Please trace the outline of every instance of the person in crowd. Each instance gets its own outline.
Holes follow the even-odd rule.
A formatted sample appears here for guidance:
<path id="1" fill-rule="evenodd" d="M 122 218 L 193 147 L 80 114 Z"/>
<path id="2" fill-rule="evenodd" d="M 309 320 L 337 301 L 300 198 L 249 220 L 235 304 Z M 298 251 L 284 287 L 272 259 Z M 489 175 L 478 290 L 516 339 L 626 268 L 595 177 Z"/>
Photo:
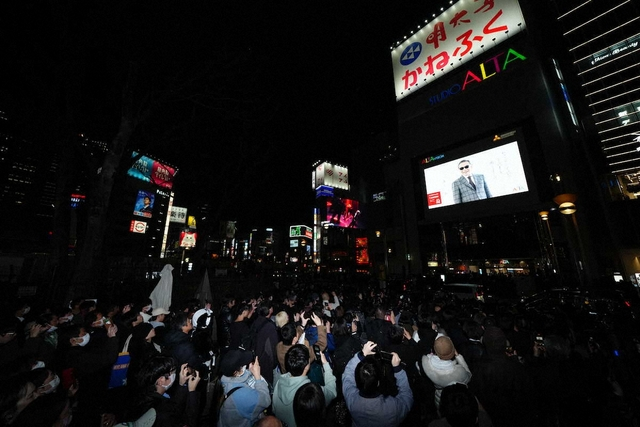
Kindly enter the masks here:
<path id="1" fill-rule="evenodd" d="M 319 305 L 311 306 L 311 309 L 305 312 L 302 316 L 301 322 L 305 321 L 305 316 L 307 320 L 304 328 L 305 338 L 309 343 L 310 346 L 318 345 L 320 351 L 325 352 L 325 351 L 332 352 L 335 350 L 335 345 L 333 337 L 330 330 L 331 323 L 328 321 L 322 323 L 323 316 L 322 309 Z M 321 324 L 319 326 L 316 321 L 309 322 L 307 321 L 314 316 L 321 320 Z M 322 335 L 326 336 L 326 343 L 324 343 L 320 340 Z"/>
<path id="2" fill-rule="evenodd" d="M 172 324 L 171 329 L 165 336 L 165 350 L 166 354 L 170 354 L 175 360 L 177 365 L 187 364 L 191 367 L 199 371 L 201 376 L 205 376 L 208 371 L 208 366 L 205 365 L 205 361 L 197 351 L 191 340 L 191 333 L 193 330 L 192 320 L 187 313 L 178 312 Z"/>
<path id="3" fill-rule="evenodd" d="M 386 347 L 389 343 L 388 339 L 389 335 L 389 331 L 393 325 L 390 319 L 392 311 L 384 309 L 382 306 L 378 305 L 375 309 L 373 318 L 368 320 L 365 322 L 364 331 L 366 333 L 367 339 L 374 342 L 382 347 Z"/>
<path id="4" fill-rule="evenodd" d="M 8 377 L 6 382 L 0 389 L 0 425 L 7 426 L 14 426 L 18 425 L 16 422 L 22 412 L 39 397 L 36 387 L 25 372 Z"/>
<path id="5" fill-rule="evenodd" d="M 235 319 L 232 314 L 232 310 L 236 303 L 235 298 L 227 293 L 222 299 L 222 306 L 218 315 L 217 323 L 218 331 L 217 335 L 220 348 L 227 348 L 230 344 L 230 328 Z"/>
<path id="6" fill-rule="evenodd" d="M 336 308 L 340 306 L 340 301 L 335 291 L 332 290 L 331 297 L 328 292 L 323 292 L 321 295 L 322 300 L 321 302 L 323 309 L 323 314 L 328 317 L 332 317 L 332 313 Z"/>
<path id="7" fill-rule="evenodd" d="M 490 418 L 481 406 L 474 395 L 466 385 L 456 383 L 448 386 L 442 390 L 440 410 L 442 418 L 432 421 L 428 427 L 492 427 L 493 425 Z"/>
<path id="8" fill-rule="evenodd" d="M 166 316 L 170 315 L 170 311 L 162 307 L 158 307 L 153 309 L 151 318 L 149 323 L 154 327 L 155 335 L 152 340 L 154 344 L 161 348 L 164 347 L 164 339 L 167 332 L 167 325 L 165 324 Z"/>
<path id="9" fill-rule="evenodd" d="M 283 301 L 283 310 L 287 312 L 289 319 L 293 319 L 298 312 L 297 302 L 298 300 L 296 292 L 289 292 L 286 296 Z"/>
<path id="10" fill-rule="evenodd" d="M 388 331 L 388 343 L 386 347 L 381 347 L 382 350 L 392 353 L 396 352 L 404 363 L 405 371 L 410 379 L 418 378 L 419 374 L 417 365 L 421 358 L 422 354 L 416 342 L 412 337 L 408 330 L 403 327 L 394 324 Z"/>
<path id="11" fill-rule="evenodd" d="M 448 385 L 455 383 L 468 384 L 472 376 L 468 366 L 462 355 L 458 354 L 453 343 L 449 337 L 439 334 L 434 343 L 433 349 L 435 353 L 424 355 L 422 358 L 421 364 L 423 371 L 426 375 L 433 383 L 435 387 L 435 392 L 434 401 L 437 409 L 439 407 L 442 389 Z"/>
<path id="12" fill-rule="evenodd" d="M 273 310 L 269 303 L 264 302 L 256 309 L 253 323 L 250 327 L 256 331 L 255 354 L 260 361 L 262 375 L 269 384 L 273 384 L 273 371 L 279 362 L 276 353 L 276 346 L 279 340 L 277 329 L 275 325 L 270 319 Z"/>
<path id="13" fill-rule="evenodd" d="M 91 341 L 91 335 L 82 327 L 75 325 L 68 328 L 61 334 L 59 342 L 60 350 L 56 363 L 57 367 L 56 371 L 73 378 L 72 384 L 76 382 L 79 386 L 77 395 L 79 410 L 75 416 L 78 421 L 87 425 L 94 423 L 96 419 L 100 417 L 100 401 L 94 398 L 102 393 L 107 387 L 111 373 L 111 369 L 118 356 L 119 345 L 116 326 L 112 325 L 108 328 L 105 340 L 97 343 Z"/>
<path id="14" fill-rule="evenodd" d="M 476 361 L 483 357 L 485 350 L 481 340 L 484 330 L 481 325 L 473 320 L 469 319 L 463 323 L 463 330 L 467 338 L 467 340 L 461 345 L 460 352 L 472 371 Z"/>
<path id="15" fill-rule="evenodd" d="M 293 412 L 296 425 L 308 427 L 322 427 L 326 425 L 326 400 L 324 392 L 318 384 L 309 382 L 299 387 L 294 396 L 293 405 Z"/>
<path id="16" fill-rule="evenodd" d="M 122 327 L 118 335 L 119 341 L 119 348 L 121 349 L 124 347 L 126 339 L 132 334 L 134 328 L 139 324 L 143 323 L 143 319 L 139 312 L 135 311 L 129 306 L 125 306 L 125 309 L 123 309 L 123 313 L 118 322 L 114 322 L 119 328 Z"/>
<path id="17" fill-rule="evenodd" d="M 23 344 L 26 338 L 25 328 L 30 319 L 29 315 L 31 311 L 31 307 L 27 300 L 20 299 L 12 301 L 11 309 L 13 313 L 13 327 L 16 332 L 17 336 L 16 338 L 21 345 Z"/>
<path id="18" fill-rule="evenodd" d="M 279 331 L 285 324 L 289 323 L 290 318 L 286 311 L 282 310 L 275 315 L 275 319 L 274 320 L 276 327 L 277 327 Z"/>
<path id="19" fill-rule="evenodd" d="M 311 317 L 302 317 L 301 322 L 301 326 L 297 326 L 293 323 L 288 323 L 284 325 L 281 331 L 282 340 L 276 345 L 276 352 L 281 374 L 287 372 L 285 361 L 285 356 L 288 350 L 294 345 L 298 343 L 305 334 L 305 327 L 309 320 L 309 319 L 318 326 L 322 326 L 322 321 L 317 315 L 312 313 Z M 326 329 L 322 328 L 318 330 L 318 336 L 316 344 L 321 348 L 326 348 Z M 303 344 L 309 349 L 311 362 L 315 361 L 315 356 L 309 341 L 305 338 L 303 338 Z"/>
<path id="20" fill-rule="evenodd" d="M 528 371 L 531 375 L 536 403 L 535 411 L 539 414 L 539 425 L 552 425 L 561 426 L 602 424 L 604 419 L 598 417 L 598 410 L 606 394 L 601 390 L 592 390 L 593 383 L 589 381 L 591 373 L 587 371 L 586 366 L 580 358 L 572 354 L 569 340 L 565 337 L 556 333 L 552 333 L 544 336 L 543 343 L 535 342 L 533 350 L 533 356 L 527 365 Z"/>
<path id="21" fill-rule="evenodd" d="M 379 357 L 374 356 L 374 350 L 377 346 L 375 342 L 369 341 L 363 345 L 362 351 L 355 355 L 347 365 L 342 380 L 342 389 L 344 398 L 352 419 L 352 425 L 372 427 L 379 426 L 399 426 L 407 416 L 413 405 L 413 395 L 406 374 L 402 368 L 400 358 L 396 353 L 392 353 L 391 361 L 383 360 Z M 391 368 L 393 374 L 391 378 L 396 381 L 389 381 L 389 374 Z"/>
<path id="22" fill-rule="evenodd" d="M 268 415 L 258 420 L 254 425 L 254 427 L 282 427 L 283 425 L 282 421 L 280 420 L 276 417 L 272 415 Z"/>
<path id="23" fill-rule="evenodd" d="M 128 351 L 130 355 L 130 361 L 127 373 L 127 380 L 128 384 L 135 385 L 137 379 L 137 375 L 146 362 L 146 361 L 159 354 L 152 342 L 152 340 L 155 336 L 155 330 L 150 323 L 142 323 L 133 328 L 128 348 Z"/>
<path id="24" fill-rule="evenodd" d="M 250 316 L 253 311 L 253 307 L 249 304 L 243 302 L 235 305 L 232 311 L 234 320 L 229 327 L 229 331 L 230 339 L 228 348 L 237 348 L 241 346 L 243 338 L 248 334 L 250 325 L 249 324 L 249 320 Z"/>
<path id="25" fill-rule="evenodd" d="M 358 316 L 351 313 L 347 313 L 343 316 L 337 317 L 332 329 L 335 341 L 336 349 L 333 356 L 333 368 L 338 384 L 338 390 L 341 391 L 342 379 L 342 375 L 347 364 L 352 358 L 356 354 L 362 349 L 362 344 L 360 332 L 358 328 L 359 321 Z"/>
<path id="26" fill-rule="evenodd" d="M 69 305 L 70 311 L 71 309 L 70 315 L 71 314 L 69 321 L 73 324 L 78 325 L 82 325 L 84 322 L 84 315 L 83 311 L 82 306 L 84 302 L 84 298 L 76 297 L 70 301 Z"/>
<path id="27" fill-rule="evenodd" d="M 54 372 L 46 368 L 38 368 L 31 371 L 26 374 L 29 380 L 35 387 L 38 398 L 24 409 L 17 418 L 13 425 L 19 426 L 40 427 L 48 427 L 60 425 L 55 423 L 65 420 L 71 414 L 69 413 L 62 417 L 64 411 L 70 404 L 69 398 L 74 396 L 75 389 L 68 392 L 62 389 L 60 377 Z"/>
<path id="28" fill-rule="evenodd" d="M 537 425 L 533 403 L 533 384 L 530 376 L 523 365 L 518 361 L 517 357 L 507 355 L 507 341 L 504 332 L 496 326 L 487 326 L 484 331 L 482 339 L 485 350 L 483 357 L 474 362 L 472 379 L 468 386 L 485 409 L 496 427 L 517 425 L 522 426 L 530 426 Z"/>
<path id="29" fill-rule="evenodd" d="M 140 386 L 140 395 L 138 399 L 138 405 L 128 418 L 137 419 L 153 407 L 156 412 L 156 420 L 153 427 L 173 427 L 178 426 L 197 427 L 199 422 L 199 395 L 196 391 L 200 378 L 198 371 L 189 369 L 186 363 L 177 368 L 173 358 L 162 356 L 157 356 L 150 359 L 143 365 L 138 374 L 138 382 Z M 168 393 L 177 380 L 177 385 L 174 389 L 172 394 Z"/>
<path id="30" fill-rule="evenodd" d="M 268 384 L 261 374 L 259 359 L 252 356 L 251 352 L 241 349 L 229 349 L 221 358 L 219 369 L 222 375 L 221 380 L 223 391 L 226 397 L 219 411 L 218 426 L 223 427 L 252 427 L 264 414 L 264 410 L 268 408 L 271 402 Z"/>
<path id="31" fill-rule="evenodd" d="M 309 349 L 304 345 L 300 344 L 296 344 L 287 351 L 285 358 L 285 365 L 288 372 L 280 376 L 280 377 L 274 388 L 272 405 L 274 413 L 277 417 L 291 427 L 296 427 L 296 423 L 293 411 L 293 403 L 296 391 L 303 385 L 311 381 L 307 375 L 310 369 L 310 360 Z M 330 402 L 337 396 L 336 381 L 331 368 L 324 355 L 324 353 L 320 353 L 323 371 L 324 384 L 321 388 L 325 397 L 325 402 Z"/>
<path id="32" fill-rule="evenodd" d="M 0 374 L 3 378 L 11 374 L 18 372 L 26 360 L 36 360 L 41 341 L 35 339 L 44 331 L 42 326 L 34 322 L 28 332 L 28 339 L 21 342 L 17 339 L 16 322 L 11 318 L 6 317 L 0 319 Z"/>

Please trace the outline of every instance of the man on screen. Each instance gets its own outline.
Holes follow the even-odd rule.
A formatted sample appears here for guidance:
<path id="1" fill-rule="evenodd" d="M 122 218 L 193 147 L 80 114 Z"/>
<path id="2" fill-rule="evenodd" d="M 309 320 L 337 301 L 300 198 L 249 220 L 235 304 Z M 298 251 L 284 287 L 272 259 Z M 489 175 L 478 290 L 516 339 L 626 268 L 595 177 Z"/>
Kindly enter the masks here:
<path id="1" fill-rule="evenodd" d="M 485 181 L 484 175 L 480 174 L 473 174 L 471 162 L 468 160 L 461 160 L 458 164 L 458 168 L 461 173 L 461 177 L 454 181 L 452 187 L 453 191 L 454 203 L 457 204 L 472 201 L 490 198 L 492 197 L 489 189 Z"/>

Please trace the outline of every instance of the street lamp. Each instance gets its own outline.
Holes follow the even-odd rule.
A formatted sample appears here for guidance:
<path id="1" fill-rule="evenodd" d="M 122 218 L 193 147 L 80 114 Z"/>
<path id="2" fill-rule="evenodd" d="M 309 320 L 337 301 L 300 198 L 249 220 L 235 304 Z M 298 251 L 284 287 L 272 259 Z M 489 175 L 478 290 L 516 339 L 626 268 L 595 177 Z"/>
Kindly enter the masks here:
<path id="1" fill-rule="evenodd" d="M 571 215 L 575 213 L 577 209 L 575 203 L 578 197 L 574 194 L 566 193 L 565 194 L 561 194 L 557 196 L 553 199 L 556 204 L 558 204 L 559 210 L 562 214 L 567 215 Z"/>
<path id="2" fill-rule="evenodd" d="M 586 254 L 575 214 L 577 210 L 575 203 L 577 199 L 576 194 L 565 193 L 556 196 L 552 199 L 558 206 L 559 211 L 564 215 L 571 216 L 571 220 L 577 242 L 577 248 L 578 252 L 575 256 L 576 266 L 578 270 L 579 279 L 583 287 L 585 284 L 585 280 L 584 273 L 585 266 L 583 263 Z"/>

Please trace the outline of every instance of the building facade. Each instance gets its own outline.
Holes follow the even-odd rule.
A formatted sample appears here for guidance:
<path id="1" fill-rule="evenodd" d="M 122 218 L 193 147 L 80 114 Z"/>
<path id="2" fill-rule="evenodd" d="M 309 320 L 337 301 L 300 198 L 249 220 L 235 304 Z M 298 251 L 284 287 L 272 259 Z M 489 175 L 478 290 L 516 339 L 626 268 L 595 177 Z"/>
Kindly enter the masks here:
<path id="1" fill-rule="evenodd" d="M 389 236 L 385 245 L 397 252 L 405 274 L 545 274 L 561 277 L 562 283 L 590 286 L 619 271 L 627 281 L 640 271 L 632 262 L 639 253 L 637 226 L 625 227 L 624 218 L 631 218 L 635 209 L 634 178 L 639 166 L 636 136 L 638 79 L 632 70 L 638 66 L 636 1 L 532 2 L 509 0 L 477 2 L 461 0 L 436 14 L 414 35 L 392 46 L 399 126 L 397 150 L 392 161 L 384 161 L 387 197 L 396 212 L 385 227 Z"/>

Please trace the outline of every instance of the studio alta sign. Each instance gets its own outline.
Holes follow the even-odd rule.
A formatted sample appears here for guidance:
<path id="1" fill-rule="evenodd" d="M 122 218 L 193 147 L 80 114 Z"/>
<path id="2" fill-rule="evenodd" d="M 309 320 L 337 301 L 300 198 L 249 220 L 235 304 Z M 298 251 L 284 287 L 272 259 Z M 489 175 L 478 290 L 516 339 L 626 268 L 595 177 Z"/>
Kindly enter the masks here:
<path id="1" fill-rule="evenodd" d="M 465 91 L 468 87 L 484 81 L 499 74 L 507 69 L 511 63 L 524 61 L 528 58 L 511 48 L 494 56 L 479 64 L 477 68 L 468 70 L 465 75 L 464 80 L 460 83 L 455 84 L 435 95 L 429 97 L 429 102 L 431 106 L 437 105 L 452 96 Z"/>

